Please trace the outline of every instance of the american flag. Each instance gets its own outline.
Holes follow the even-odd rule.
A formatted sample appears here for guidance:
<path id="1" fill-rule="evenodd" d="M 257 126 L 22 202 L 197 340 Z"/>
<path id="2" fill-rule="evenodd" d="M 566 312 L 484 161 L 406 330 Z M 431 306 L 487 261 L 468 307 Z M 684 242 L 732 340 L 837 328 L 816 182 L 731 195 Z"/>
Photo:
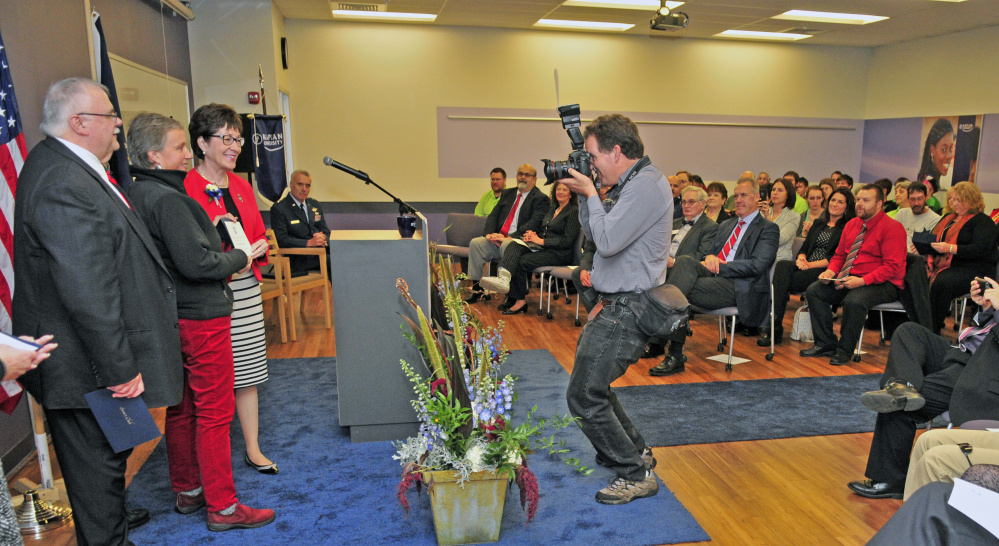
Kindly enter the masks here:
<path id="1" fill-rule="evenodd" d="M 0 329 L 7 333 L 11 333 L 11 299 L 14 287 L 14 276 L 12 263 L 13 251 L 13 240 L 12 229 L 14 214 L 14 203 L 18 175 L 27 156 L 27 151 L 5 49 L 0 35 L 0 174 L 4 183 L 0 184 L 0 304 Z"/>

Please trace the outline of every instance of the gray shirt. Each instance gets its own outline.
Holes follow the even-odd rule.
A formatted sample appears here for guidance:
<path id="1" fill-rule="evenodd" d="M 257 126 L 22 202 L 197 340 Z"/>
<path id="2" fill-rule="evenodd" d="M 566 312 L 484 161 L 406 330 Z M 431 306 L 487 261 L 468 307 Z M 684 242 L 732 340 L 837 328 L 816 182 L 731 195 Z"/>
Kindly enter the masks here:
<path id="1" fill-rule="evenodd" d="M 589 197 L 579 211 L 580 222 L 588 239 L 594 241 L 597 249 L 590 274 L 592 286 L 601 294 L 624 292 L 642 292 L 664 282 L 671 239 L 673 212 L 672 193 L 666 177 L 651 163 L 625 184 L 616 203 L 609 212 L 605 212 L 600 196 Z M 630 174 L 630 170 L 619 179 L 619 185 Z"/>
<path id="2" fill-rule="evenodd" d="M 907 248 L 912 245 L 912 237 L 913 233 L 933 229 L 942 217 L 925 206 L 923 214 L 918 215 L 914 215 L 911 208 L 905 208 L 898 210 L 895 216 L 895 220 L 900 222 L 905 229 L 907 236 Z"/>

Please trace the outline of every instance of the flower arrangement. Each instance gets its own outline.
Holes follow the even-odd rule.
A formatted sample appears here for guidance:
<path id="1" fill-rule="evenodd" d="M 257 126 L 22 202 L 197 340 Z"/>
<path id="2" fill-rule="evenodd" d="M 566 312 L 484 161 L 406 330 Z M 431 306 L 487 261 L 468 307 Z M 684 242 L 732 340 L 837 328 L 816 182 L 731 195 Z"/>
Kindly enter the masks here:
<path id="1" fill-rule="evenodd" d="M 460 484 L 474 472 L 491 472 L 514 479 L 520 490 L 520 500 L 530 522 L 536 514 L 539 496 L 537 480 L 527 465 L 527 457 L 534 449 L 545 450 L 551 455 L 562 455 L 568 451 L 554 433 L 544 437 L 547 428 L 556 431 L 574 423 L 575 419 L 568 416 L 535 420 L 536 407 L 529 412 L 524 422 L 516 426 L 512 425 L 515 377 L 501 374 L 500 369 L 509 353 L 502 340 L 502 322 L 496 327 L 486 327 L 463 300 L 460 285 L 463 276 L 454 276 L 450 257 L 432 255 L 432 279 L 442 301 L 433 314 L 441 320 L 431 321 L 409 296 L 406 284 L 401 278 L 397 282 L 398 289 L 416 310 L 419 324 L 406 318 L 410 332 L 403 332 L 421 351 L 429 377 L 419 373 L 407 362 L 401 361 L 402 368 L 414 386 L 416 397 L 412 402 L 420 422 L 419 435 L 396 443 L 397 453 L 394 457 L 405 468 L 396 496 L 407 514 L 409 509 L 406 493 L 414 484 L 418 491 L 424 481 L 423 472 L 431 470 L 452 470 L 458 474 Z M 564 459 L 584 474 L 591 471 L 574 459 Z"/>
<path id="2" fill-rule="evenodd" d="M 208 183 L 205 187 L 205 191 L 210 197 L 214 199 L 216 205 L 219 205 L 223 195 L 219 187 L 212 183 Z"/>

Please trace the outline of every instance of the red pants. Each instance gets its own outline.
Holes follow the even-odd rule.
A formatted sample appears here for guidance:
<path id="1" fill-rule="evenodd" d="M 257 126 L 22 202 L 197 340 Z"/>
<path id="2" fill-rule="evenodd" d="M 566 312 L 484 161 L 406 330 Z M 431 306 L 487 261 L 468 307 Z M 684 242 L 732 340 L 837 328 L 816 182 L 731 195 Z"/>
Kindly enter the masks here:
<path id="1" fill-rule="evenodd" d="M 168 408 L 166 416 L 166 437 L 169 471 L 172 487 L 175 492 L 189 491 L 203 486 L 208 511 L 213 512 L 224 510 L 237 502 L 232 473 L 230 438 L 230 426 L 235 408 L 233 356 L 230 331 L 231 319 L 226 316 L 208 320 L 179 319 L 182 354 L 185 371 L 183 399 L 179 405 Z"/>

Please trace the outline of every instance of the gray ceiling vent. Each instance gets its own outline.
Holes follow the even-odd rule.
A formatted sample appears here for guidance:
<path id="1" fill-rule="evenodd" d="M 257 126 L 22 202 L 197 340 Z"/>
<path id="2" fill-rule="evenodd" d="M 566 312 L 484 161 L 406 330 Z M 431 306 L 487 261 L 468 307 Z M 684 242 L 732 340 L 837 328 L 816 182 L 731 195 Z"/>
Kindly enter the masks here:
<path id="1" fill-rule="evenodd" d="M 336 10 L 362 11 L 379 12 L 387 12 L 387 2 L 377 3 L 338 2 L 334 1 L 330 1 L 331 9 Z"/>

